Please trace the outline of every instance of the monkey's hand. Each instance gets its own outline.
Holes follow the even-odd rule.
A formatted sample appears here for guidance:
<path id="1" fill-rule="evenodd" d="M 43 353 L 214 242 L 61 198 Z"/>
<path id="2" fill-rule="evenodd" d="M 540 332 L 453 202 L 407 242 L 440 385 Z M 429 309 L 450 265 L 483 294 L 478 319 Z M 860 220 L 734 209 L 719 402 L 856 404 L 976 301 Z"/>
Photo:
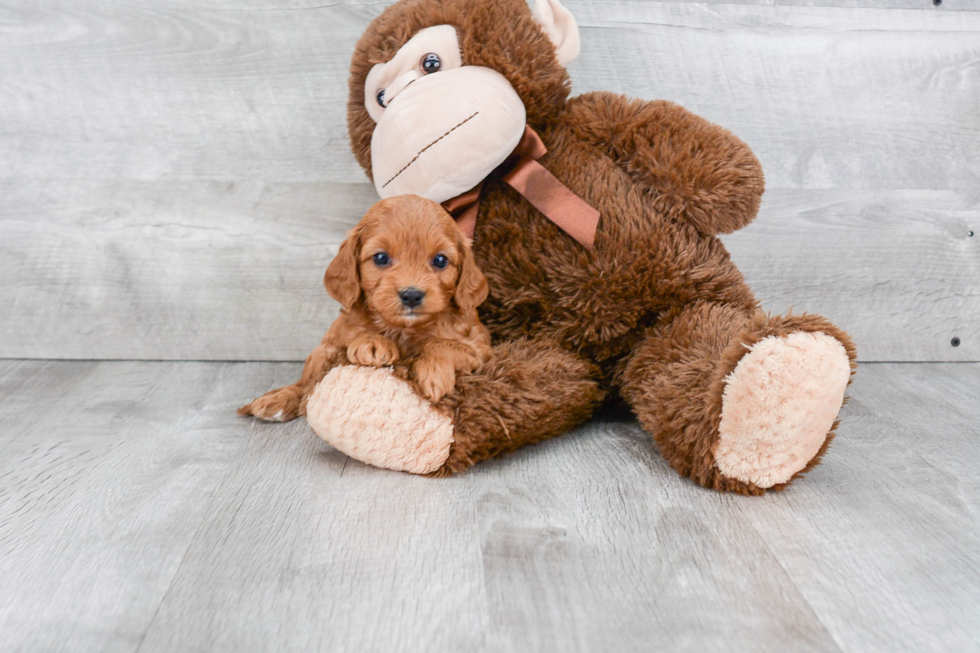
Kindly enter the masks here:
<path id="1" fill-rule="evenodd" d="M 732 232 L 752 222 L 758 210 L 765 185 L 761 164 L 746 144 L 728 131 L 670 102 L 633 100 L 609 93 L 594 92 L 576 97 L 569 102 L 568 119 L 581 126 L 586 138 L 603 149 L 643 189 L 653 191 L 659 212 L 680 216 L 706 236 Z"/>

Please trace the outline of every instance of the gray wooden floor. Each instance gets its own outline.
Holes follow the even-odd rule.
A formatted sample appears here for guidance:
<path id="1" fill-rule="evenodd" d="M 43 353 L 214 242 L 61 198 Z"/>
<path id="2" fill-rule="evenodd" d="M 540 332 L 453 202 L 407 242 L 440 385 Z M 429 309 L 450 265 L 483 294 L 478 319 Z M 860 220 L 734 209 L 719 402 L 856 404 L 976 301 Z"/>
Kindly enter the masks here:
<path id="1" fill-rule="evenodd" d="M 374 469 L 350 460 L 313 436 L 305 424 L 259 425 L 233 415 L 242 400 L 295 377 L 299 364 L 261 363 L 0 361 L 0 651 L 223 651 L 316 650 L 551 651 L 690 650 L 765 651 L 967 651 L 980 649 L 980 429 L 980 364 L 867 364 L 857 377 L 840 435 L 822 467 L 781 495 L 745 498 L 704 491 L 672 473 L 628 414 L 610 412 L 574 433 L 442 481 Z"/>
<path id="2" fill-rule="evenodd" d="M 724 241 L 767 309 L 824 313 L 856 339 L 862 364 L 838 439 L 823 465 L 784 494 L 752 499 L 711 493 L 675 476 L 628 415 L 609 412 L 577 432 L 443 481 L 367 468 L 312 437 L 304 422 L 265 426 L 237 418 L 232 409 L 263 391 L 296 379 L 299 363 L 175 362 L 303 359 L 338 311 L 321 286 L 322 273 L 345 233 L 377 197 L 347 148 L 345 112 L 349 58 L 359 35 L 390 0 L 0 0 L 0 360 L 0 440 L 0 653 L 63 651 L 650 651 L 980 651 L 980 362 L 980 327 L 980 0 L 574 0 L 566 0 L 582 28 L 582 56 L 569 67 L 574 93 L 603 90 L 677 102 L 743 137 L 764 164 L 768 189 L 757 221 Z"/>

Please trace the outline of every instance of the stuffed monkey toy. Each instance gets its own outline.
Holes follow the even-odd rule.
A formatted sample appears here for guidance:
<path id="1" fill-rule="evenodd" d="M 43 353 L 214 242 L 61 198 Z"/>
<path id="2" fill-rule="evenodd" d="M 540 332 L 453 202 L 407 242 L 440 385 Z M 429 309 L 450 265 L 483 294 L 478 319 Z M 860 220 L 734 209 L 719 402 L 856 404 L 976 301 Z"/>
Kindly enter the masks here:
<path id="1" fill-rule="evenodd" d="M 538 0 L 532 11 L 524 0 L 400 0 L 373 21 L 355 48 L 349 84 L 348 125 L 353 153 L 383 197 L 412 193 L 444 203 L 473 241 L 473 252 L 489 283 L 489 297 L 479 311 L 494 340 L 493 359 L 473 373 L 459 376 L 454 392 L 432 405 L 389 369 L 348 366 L 336 368 L 317 385 L 304 406 L 309 424 L 319 436 L 358 460 L 386 468 L 439 476 L 461 472 L 475 463 L 562 434 L 588 419 L 605 400 L 624 399 L 674 470 L 706 487 L 750 495 L 781 488 L 817 464 L 831 441 L 857 352 L 845 332 L 818 315 L 765 315 L 717 236 L 745 227 L 757 214 L 764 186 L 761 165 L 747 146 L 732 134 L 670 102 L 637 100 L 601 91 L 569 98 L 570 82 L 564 66 L 580 53 L 577 22 L 558 0 Z"/>

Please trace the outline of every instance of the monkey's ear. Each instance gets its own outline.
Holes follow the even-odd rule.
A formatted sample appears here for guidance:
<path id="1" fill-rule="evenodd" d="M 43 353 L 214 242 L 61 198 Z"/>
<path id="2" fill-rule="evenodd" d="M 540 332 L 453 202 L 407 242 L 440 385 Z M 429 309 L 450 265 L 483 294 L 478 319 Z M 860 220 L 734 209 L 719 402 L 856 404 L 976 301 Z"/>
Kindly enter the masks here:
<path id="1" fill-rule="evenodd" d="M 348 234 L 347 239 L 342 243 L 338 253 L 328 266 L 324 278 L 324 284 L 328 293 L 345 308 L 349 309 L 360 299 L 361 293 L 358 258 L 360 251 L 360 231 L 356 228 Z"/>
<path id="2" fill-rule="evenodd" d="M 536 0 L 532 13 L 535 19 L 542 27 L 554 45 L 559 63 L 564 66 L 577 58 L 580 52 L 580 36 L 577 23 L 570 11 L 563 6 L 559 0 Z"/>
<path id="3" fill-rule="evenodd" d="M 454 295 L 454 301 L 461 310 L 468 311 L 477 307 L 485 301 L 488 295 L 488 284 L 485 276 L 476 264 L 468 239 L 460 232 L 457 236 L 457 247 L 460 257 L 459 274 Z"/>

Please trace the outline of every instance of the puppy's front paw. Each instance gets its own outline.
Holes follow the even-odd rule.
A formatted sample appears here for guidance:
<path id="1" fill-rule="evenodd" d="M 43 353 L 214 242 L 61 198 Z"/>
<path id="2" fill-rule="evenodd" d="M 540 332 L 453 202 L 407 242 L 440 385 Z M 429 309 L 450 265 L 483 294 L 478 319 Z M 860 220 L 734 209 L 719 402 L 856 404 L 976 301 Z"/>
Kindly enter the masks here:
<path id="1" fill-rule="evenodd" d="M 283 422 L 292 420 L 300 414 L 301 392 L 294 386 L 287 386 L 269 392 L 258 398 L 249 404 L 238 409 L 238 415 L 251 416 L 267 421 L 276 421 Z"/>
<path id="2" fill-rule="evenodd" d="M 394 364 L 399 358 L 399 351 L 397 345 L 391 340 L 379 335 L 370 335 L 356 338 L 348 347 L 347 356 L 350 361 L 358 365 L 381 367 Z"/>
<path id="3" fill-rule="evenodd" d="M 452 390 L 455 384 L 455 370 L 451 361 L 444 360 L 422 356 L 414 364 L 412 370 L 417 383 L 423 395 L 433 403 L 438 401 L 446 394 Z"/>

